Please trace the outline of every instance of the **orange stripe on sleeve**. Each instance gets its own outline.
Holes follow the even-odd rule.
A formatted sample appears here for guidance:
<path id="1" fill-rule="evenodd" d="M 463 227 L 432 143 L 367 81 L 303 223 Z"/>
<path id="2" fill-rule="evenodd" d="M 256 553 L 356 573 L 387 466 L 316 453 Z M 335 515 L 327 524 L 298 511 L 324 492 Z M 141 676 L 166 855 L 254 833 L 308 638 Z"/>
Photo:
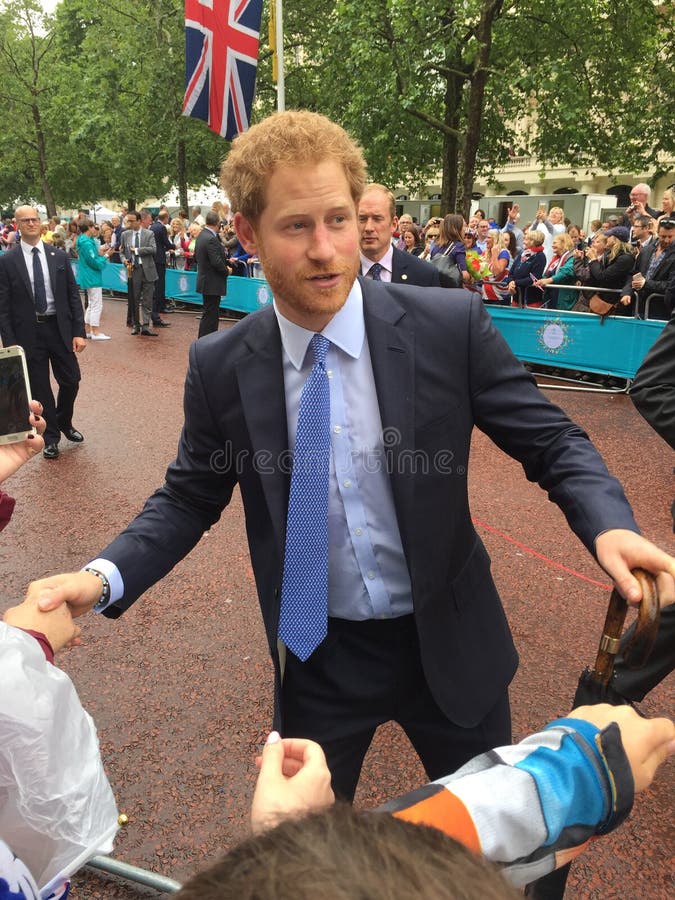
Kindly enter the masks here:
<path id="1" fill-rule="evenodd" d="M 479 837 L 473 820 L 463 802 L 446 788 L 438 793 L 422 800 L 407 808 L 393 813 L 395 817 L 417 824 L 422 824 L 434 827 L 450 836 L 474 853 L 481 853 L 481 847 Z"/>

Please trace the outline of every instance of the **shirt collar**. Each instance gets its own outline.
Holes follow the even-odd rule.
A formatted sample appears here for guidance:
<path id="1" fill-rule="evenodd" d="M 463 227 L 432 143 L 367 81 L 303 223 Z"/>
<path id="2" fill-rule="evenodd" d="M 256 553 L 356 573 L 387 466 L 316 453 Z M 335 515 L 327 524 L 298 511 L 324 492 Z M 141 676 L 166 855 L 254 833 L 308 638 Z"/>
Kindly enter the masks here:
<path id="1" fill-rule="evenodd" d="M 35 245 L 32 245 L 22 240 L 21 239 L 20 244 L 24 254 L 28 255 L 32 255 L 32 251 L 35 246 L 37 247 L 41 256 L 45 254 L 44 244 L 42 240 L 41 240 Z"/>
<path id="2" fill-rule="evenodd" d="M 387 250 L 380 260 L 376 260 L 380 265 L 389 272 L 393 273 L 393 252 L 394 248 L 392 243 L 390 242 Z M 361 274 L 366 275 L 370 268 L 375 264 L 374 261 L 369 259 L 362 254 L 360 254 L 361 262 Z"/>
<path id="3" fill-rule="evenodd" d="M 355 359 L 359 358 L 365 337 L 365 323 L 363 313 L 363 298 L 360 284 L 356 279 L 343 306 L 333 317 L 321 333 L 333 344 Z M 282 345 L 293 366 L 299 371 L 302 367 L 310 343 L 314 333 L 292 322 L 280 313 L 275 302 L 274 309 L 280 329 Z"/>

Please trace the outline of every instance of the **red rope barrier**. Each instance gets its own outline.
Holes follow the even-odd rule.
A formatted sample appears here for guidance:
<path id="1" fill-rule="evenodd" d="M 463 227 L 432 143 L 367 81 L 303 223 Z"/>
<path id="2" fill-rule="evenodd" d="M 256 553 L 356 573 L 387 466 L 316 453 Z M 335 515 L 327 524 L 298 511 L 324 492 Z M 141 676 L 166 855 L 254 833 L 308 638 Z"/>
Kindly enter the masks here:
<path id="1" fill-rule="evenodd" d="M 600 582 L 549 558 L 503 532 L 479 520 L 472 518 L 473 524 L 493 534 L 498 536 L 523 550 L 532 556 L 541 560 L 551 566 L 560 569 L 568 574 L 609 591 L 613 590 L 613 585 Z"/>

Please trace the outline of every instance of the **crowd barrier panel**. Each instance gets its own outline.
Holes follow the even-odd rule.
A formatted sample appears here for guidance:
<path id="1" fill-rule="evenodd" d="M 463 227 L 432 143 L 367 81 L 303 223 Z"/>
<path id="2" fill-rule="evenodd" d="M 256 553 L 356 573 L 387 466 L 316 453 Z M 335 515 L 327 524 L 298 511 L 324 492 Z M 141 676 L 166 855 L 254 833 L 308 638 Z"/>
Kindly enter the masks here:
<path id="1" fill-rule="evenodd" d="M 658 337 L 666 323 L 661 320 L 642 320 L 624 316 L 608 316 L 603 318 L 591 313 L 551 310 L 544 308 L 503 307 L 491 304 L 487 307 L 495 325 L 501 333 L 518 359 L 525 363 L 592 373 L 632 380 L 646 354 Z"/>
<path id="2" fill-rule="evenodd" d="M 227 295 L 221 298 L 220 308 L 245 313 L 250 313 L 272 303 L 272 295 L 268 284 L 263 278 L 230 276 L 227 285 Z M 202 295 L 196 291 L 197 272 L 193 270 L 166 269 L 165 289 L 166 297 L 181 302 L 199 306 L 203 305 Z M 104 291 L 126 294 L 128 278 L 125 264 L 108 263 L 102 272 L 102 285 Z M 78 260 L 70 260 L 77 280 L 78 276 Z"/>
<path id="3" fill-rule="evenodd" d="M 644 300 L 644 314 L 640 316 L 639 310 L 640 304 L 639 297 L 636 306 L 636 316 L 639 316 L 640 318 L 649 319 L 650 306 L 653 302 L 662 301 L 664 300 L 665 295 L 660 293 L 652 293 Z"/>
<path id="4" fill-rule="evenodd" d="M 169 894 L 176 893 L 182 886 L 178 881 L 153 872 L 118 860 L 110 856 L 97 855 L 89 860 L 86 867 L 105 872 L 128 881 L 150 887 L 159 892 Z"/>

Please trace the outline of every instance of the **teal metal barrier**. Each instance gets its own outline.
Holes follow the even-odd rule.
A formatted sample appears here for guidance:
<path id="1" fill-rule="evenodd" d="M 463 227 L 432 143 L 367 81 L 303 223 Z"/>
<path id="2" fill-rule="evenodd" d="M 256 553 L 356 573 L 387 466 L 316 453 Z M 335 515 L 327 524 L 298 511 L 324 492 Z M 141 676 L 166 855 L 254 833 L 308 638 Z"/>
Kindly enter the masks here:
<path id="1" fill-rule="evenodd" d="M 272 303 L 272 294 L 265 279 L 230 276 L 227 283 L 227 295 L 221 299 L 220 308 L 233 310 L 244 313 L 249 313 Z M 183 303 L 202 306 L 202 296 L 196 290 L 197 271 L 166 269 L 166 296 Z M 102 272 L 103 290 L 118 293 L 127 293 L 127 272 L 124 264 L 108 263 Z M 78 277 L 78 260 L 70 260 L 77 280 Z"/>
<path id="2" fill-rule="evenodd" d="M 503 335 L 516 357 L 523 362 L 602 374 L 614 377 L 633 379 L 646 354 L 658 337 L 666 323 L 659 320 L 639 320 L 631 317 L 609 316 L 603 320 L 595 314 L 528 308 L 514 308 L 489 305 L 488 309 L 495 325 Z"/>

